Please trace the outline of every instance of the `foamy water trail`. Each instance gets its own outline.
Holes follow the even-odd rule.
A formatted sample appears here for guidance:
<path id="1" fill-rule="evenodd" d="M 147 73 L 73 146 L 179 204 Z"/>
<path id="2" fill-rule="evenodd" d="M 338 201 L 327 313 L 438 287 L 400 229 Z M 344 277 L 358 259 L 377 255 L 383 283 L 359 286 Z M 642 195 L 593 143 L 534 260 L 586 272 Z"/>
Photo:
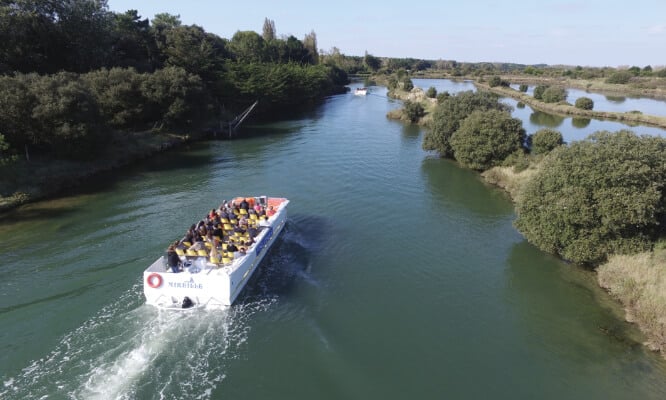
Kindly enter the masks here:
<path id="1" fill-rule="evenodd" d="M 51 353 L 27 366 L 17 376 L 5 378 L 0 393 L 1 399 L 51 398 L 93 399 L 178 398 L 207 399 L 224 379 L 228 361 L 237 358 L 251 328 L 247 321 L 253 314 L 267 309 L 274 300 L 266 299 L 223 310 L 207 311 L 161 312 L 150 306 L 142 305 L 141 286 L 137 285 L 80 327 L 65 336 Z"/>

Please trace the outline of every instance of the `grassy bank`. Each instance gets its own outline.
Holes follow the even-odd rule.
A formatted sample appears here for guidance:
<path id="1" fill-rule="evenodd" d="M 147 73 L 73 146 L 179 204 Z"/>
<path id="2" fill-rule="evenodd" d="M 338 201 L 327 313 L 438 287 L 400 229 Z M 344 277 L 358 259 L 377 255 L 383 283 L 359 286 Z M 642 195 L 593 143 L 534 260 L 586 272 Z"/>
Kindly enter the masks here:
<path id="1" fill-rule="evenodd" d="M 109 144 L 101 155 L 93 160 L 84 161 L 57 160 L 36 156 L 31 157 L 30 162 L 24 159 L 0 168 L 1 177 L 0 184 L 0 211 L 6 211 L 25 203 L 47 198 L 58 194 L 69 188 L 79 185 L 83 180 L 88 179 L 101 172 L 108 171 L 128 165 L 138 160 L 182 144 L 190 140 L 190 136 L 186 134 L 170 134 L 146 132 L 120 134 L 114 136 L 114 142 Z"/>
<path id="2" fill-rule="evenodd" d="M 662 356 L 666 357 L 666 243 L 657 244 L 655 251 L 631 255 L 614 255 L 605 263 L 596 268 L 598 283 L 625 307 L 627 321 L 635 323 L 644 334 L 646 338 L 646 344 L 650 349 L 660 352 Z M 482 173 L 482 177 L 488 182 L 506 190 L 514 201 L 519 198 L 523 187 L 536 173 L 539 169 L 540 162 L 536 160 L 526 170 L 516 173 L 512 167 L 495 167 Z"/>
<path id="3" fill-rule="evenodd" d="M 646 345 L 666 356 L 666 250 L 663 246 L 651 252 L 628 256 L 619 255 L 611 257 L 607 263 L 597 267 L 599 285 L 608 290 L 611 295 L 622 303 L 626 312 L 626 319 L 637 324 L 647 337 Z"/>

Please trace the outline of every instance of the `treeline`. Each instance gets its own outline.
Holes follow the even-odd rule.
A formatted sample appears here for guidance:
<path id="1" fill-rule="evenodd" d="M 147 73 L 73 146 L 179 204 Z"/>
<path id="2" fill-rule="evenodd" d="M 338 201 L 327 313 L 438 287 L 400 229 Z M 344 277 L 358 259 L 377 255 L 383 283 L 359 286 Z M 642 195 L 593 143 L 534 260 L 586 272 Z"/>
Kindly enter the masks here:
<path id="1" fill-rule="evenodd" d="M 306 106 L 329 94 L 342 91 L 348 80 L 346 72 L 332 63 L 321 63 L 317 49 L 316 35 L 313 31 L 300 40 L 293 36 L 277 38 L 274 21 L 265 19 L 262 34 L 251 31 L 239 31 L 230 39 L 222 38 L 195 25 L 184 26 L 176 15 L 159 14 L 151 21 L 138 15 L 134 9 L 121 14 L 109 11 L 106 0 L 19 0 L 0 2 L 0 153 L 0 160 L 9 160 L 11 155 L 28 146 L 35 150 L 61 157 L 92 157 L 109 140 L 113 140 L 114 130 L 143 130 L 153 128 L 201 127 L 206 121 L 227 119 L 260 99 L 258 114 L 268 115 Z"/>
<path id="2" fill-rule="evenodd" d="M 486 92 L 468 92 L 439 97 L 430 127 L 424 136 L 423 147 L 458 161 L 462 165 L 482 172 L 497 166 L 512 167 L 514 171 L 535 170 L 515 198 L 518 217 L 515 224 L 528 240 L 543 250 L 573 262 L 596 266 L 615 254 L 630 254 L 651 250 L 666 233 L 666 139 L 659 137 L 639 136 L 629 131 L 609 132 L 598 132 L 583 140 L 565 146 L 560 132 L 545 128 L 531 135 L 526 135 L 520 120 L 511 117 L 506 105 L 499 102 L 497 96 Z"/>

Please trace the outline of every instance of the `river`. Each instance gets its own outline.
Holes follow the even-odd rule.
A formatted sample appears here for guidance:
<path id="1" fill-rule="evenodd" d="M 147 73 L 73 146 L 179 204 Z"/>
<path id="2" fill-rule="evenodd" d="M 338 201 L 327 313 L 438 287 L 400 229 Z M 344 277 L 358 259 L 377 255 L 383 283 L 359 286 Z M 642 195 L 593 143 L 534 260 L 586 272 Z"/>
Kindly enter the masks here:
<path id="1" fill-rule="evenodd" d="M 513 228 L 514 210 L 507 195 L 483 183 L 477 174 L 421 150 L 422 130 L 386 119 L 385 114 L 401 104 L 386 98 L 384 88 L 372 87 L 368 96 L 340 95 L 327 98 L 319 108 L 294 120 L 245 127 L 242 140 L 202 142 L 169 152 L 101 178 L 66 197 L 25 206 L 0 219 L 0 326 L 0 398 L 5 399 L 173 399 L 403 399 L 407 398 L 524 399 L 662 399 L 666 397 L 666 362 L 643 346 L 641 333 L 623 320 L 622 310 L 597 286 L 593 275 L 536 250 Z M 141 272 L 193 223 L 224 199 L 249 194 L 281 195 L 290 199 L 288 225 L 233 308 L 219 312 L 161 313 L 144 303 Z M 565 122 L 568 132 L 578 128 Z"/>

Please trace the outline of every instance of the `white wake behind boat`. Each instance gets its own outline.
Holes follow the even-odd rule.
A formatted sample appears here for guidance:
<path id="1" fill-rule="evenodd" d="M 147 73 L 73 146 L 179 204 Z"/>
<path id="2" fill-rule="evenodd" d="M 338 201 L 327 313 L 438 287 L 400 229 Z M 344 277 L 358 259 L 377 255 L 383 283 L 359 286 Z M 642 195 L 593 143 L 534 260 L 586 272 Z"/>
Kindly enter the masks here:
<path id="1" fill-rule="evenodd" d="M 162 256 L 145 270 L 143 276 L 143 284 L 146 303 L 161 308 L 178 310 L 196 308 L 217 308 L 230 306 L 241 292 L 284 227 L 287 216 L 287 206 L 289 202 L 286 198 L 275 198 L 263 196 L 254 198 L 258 202 L 274 208 L 275 214 L 265 219 L 256 218 L 257 235 L 244 254 L 237 252 L 233 258 L 221 258 L 213 261 L 208 255 L 194 255 L 180 252 L 179 257 L 183 266 L 182 271 L 174 272 L 168 268 L 166 257 Z"/>
<path id="2" fill-rule="evenodd" d="M 354 93 L 355 95 L 364 96 L 367 94 L 368 90 L 366 87 L 362 87 L 360 88 L 356 88 Z"/>

